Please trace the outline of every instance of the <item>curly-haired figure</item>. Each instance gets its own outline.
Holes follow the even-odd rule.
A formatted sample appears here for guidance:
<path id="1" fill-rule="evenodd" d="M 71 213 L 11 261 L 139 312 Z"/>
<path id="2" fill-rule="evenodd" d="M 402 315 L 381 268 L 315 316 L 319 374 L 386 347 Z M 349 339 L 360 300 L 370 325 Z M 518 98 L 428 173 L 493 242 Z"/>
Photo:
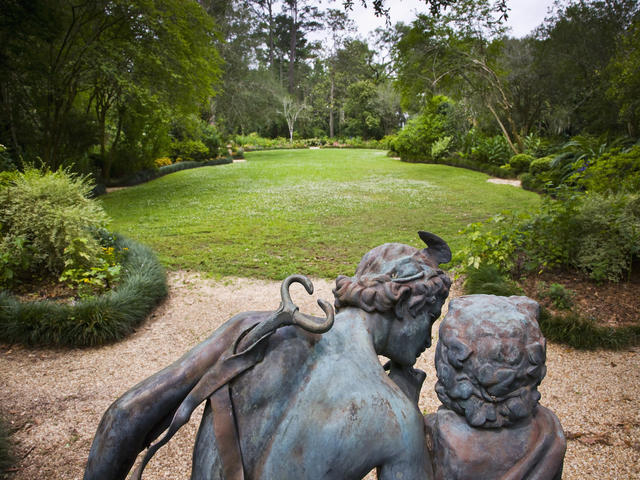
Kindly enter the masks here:
<path id="1" fill-rule="evenodd" d="M 540 395 L 537 388 L 546 374 L 545 360 L 546 344 L 537 322 L 539 307 L 536 302 L 526 297 L 498 297 L 490 295 L 471 295 L 451 300 L 448 313 L 441 325 L 435 360 L 438 379 L 436 392 L 443 405 L 437 412 L 426 417 L 428 447 L 431 452 L 435 479 L 519 480 L 523 479 L 554 480 L 561 478 L 566 443 L 560 422 L 552 412 L 539 404 Z"/>

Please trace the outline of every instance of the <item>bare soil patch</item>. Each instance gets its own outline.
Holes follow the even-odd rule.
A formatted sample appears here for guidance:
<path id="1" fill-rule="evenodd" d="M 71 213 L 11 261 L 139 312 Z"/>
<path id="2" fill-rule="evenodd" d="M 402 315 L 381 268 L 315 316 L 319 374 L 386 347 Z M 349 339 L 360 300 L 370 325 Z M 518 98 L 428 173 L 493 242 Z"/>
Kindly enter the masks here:
<path id="1" fill-rule="evenodd" d="M 170 296 L 136 333 L 119 343 L 92 349 L 33 349 L 12 345 L 0 345 L 0 412 L 9 423 L 18 460 L 15 470 L 0 476 L 12 480 L 53 479 L 81 479 L 93 436 L 103 413 L 112 401 L 138 382 L 179 358 L 182 354 L 205 338 L 232 315 L 245 310 L 274 310 L 279 304 L 279 283 L 247 279 L 227 278 L 219 280 L 206 279 L 194 273 L 174 272 L 169 275 Z M 540 388 L 543 403 L 558 415 L 569 439 L 563 479 L 582 480 L 586 478 L 640 479 L 640 348 L 616 352 L 601 351 L 583 352 L 551 343 L 548 347 L 548 373 Z M 190 423 L 154 457 L 145 472 L 145 480 L 189 478 L 191 456 L 199 415 L 197 410 Z M 418 364 L 428 375 L 420 399 L 420 409 L 426 413 L 435 411 L 440 404 L 434 392 L 435 376 L 433 361 L 435 349 L 431 348 L 418 360 Z M 315 298 L 331 299 L 332 281 L 314 280 L 317 293 L 309 297 L 299 284 L 292 287 L 293 298 L 303 311 L 320 315 Z"/>
<path id="2" fill-rule="evenodd" d="M 523 288 L 528 296 L 535 299 L 555 314 L 564 312 L 557 308 L 549 298 L 541 295 L 542 291 L 555 283 L 563 286 L 572 293 L 574 309 L 581 317 L 593 319 L 599 324 L 612 327 L 617 327 L 640 324 L 640 271 L 635 271 L 628 280 L 617 283 L 605 283 L 599 284 L 588 279 L 578 272 L 547 272 L 535 277 L 529 277 L 523 283 Z"/>

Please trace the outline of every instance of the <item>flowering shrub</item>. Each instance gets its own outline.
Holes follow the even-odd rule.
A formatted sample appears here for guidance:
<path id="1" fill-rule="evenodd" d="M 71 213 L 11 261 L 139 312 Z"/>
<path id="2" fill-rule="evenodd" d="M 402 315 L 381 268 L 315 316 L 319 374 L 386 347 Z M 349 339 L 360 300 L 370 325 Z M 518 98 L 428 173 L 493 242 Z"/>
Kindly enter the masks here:
<path id="1" fill-rule="evenodd" d="M 171 165 L 172 163 L 171 159 L 168 157 L 159 157 L 161 158 L 157 158 L 154 162 L 155 167 L 158 168 L 165 166 Z"/>

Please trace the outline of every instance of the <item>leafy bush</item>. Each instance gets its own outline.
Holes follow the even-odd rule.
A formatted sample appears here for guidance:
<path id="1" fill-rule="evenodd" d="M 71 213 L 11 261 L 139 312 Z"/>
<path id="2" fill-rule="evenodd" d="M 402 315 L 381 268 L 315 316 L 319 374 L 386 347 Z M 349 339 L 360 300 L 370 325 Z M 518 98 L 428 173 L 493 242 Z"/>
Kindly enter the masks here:
<path id="1" fill-rule="evenodd" d="M 219 152 L 222 142 L 218 132 L 213 125 L 207 125 L 202 128 L 202 136 L 201 140 L 208 150 L 208 158 L 215 158 L 218 156 Z"/>
<path id="2" fill-rule="evenodd" d="M 442 96 L 435 96 L 430 99 L 422 113 L 408 121 L 404 128 L 397 134 L 393 144 L 392 149 L 400 154 L 401 158 L 406 161 L 430 161 L 434 159 L 433 146 L 439 142 L 443 142 L 442 138 L 448 136 L 451 140 L 451 136 L 447 134 L 446 107 L 450 100 Z M 436 145 L 436 158 L 449 147 L 450 139 L 444 147 Z"/>
<path id="3" fill-rule="evenodd" d="M 530 155 L 522 153 L 521 154 L 517 154 L 511 157 L 509 161 L 509 165 L 514 172 L 518 174 L 520 173 L 527 172 L 531 163 L 535 159 Z"/>
<path id="4" fill-rule="evenodd" d="M 594 194 L 585 196 L 577 215 L 575 222 L 578 227 L 574 233 L 576 246 L 575 254 L 571 256 L 573 265 L 586 273 L 593 279 L 597 281 L 618 281 L 630 273 L 633 260 L 640 255 L 640 197 L 636 195 L 618 195 L 606 197 Z"/>
<path id="5" fill-rule="evenodd" d="M 521 295 L 522 291 L 515 282 L 510 279 L 495 266 L 487 264 L 483 264 L 476 268 L 470 268 L 466 270 L 466 278 L 463 286 L 465 294 L 487 294 L 504 296 Z"/>
<path id="6" fill-rule="evenodd" d="M 562 285 L 557 283 L 553 283 L 549 286 L 543 285 L 539 293 L 542 298 L 549 298 L 556 308 L 564 310 L 570 310 L 573 306 L 573 299 L 576 293 L 571 290 L 566 288 Z"/>
<path id="7" fill-rule="evenodd" d="M 472 159 L 478 162 L 496 166 L 500 166 L 506 164 L 513 153 L 503 135 L 495 135 L 497 136 L 489 137 L 479 136 L 474 146 L 472 146 L 470 155 Z"/>
<path id="8" fill-rule="evenodd" d="M 93 232 L 105 226 L 107 217 L 100 205 L 89 197 L 93 187 L 88 177 L 75 176 L 63 170 L 44 172 L 28 167 L 24 173 L 16 175 L 9 185 L 0 189 L 0 269 L 0 278 L 6 286 L 22 278 L 46 274 L 57 277 L 63 272 L 66 262 L 73 261 L 77 266 L 88 269 L 98 264 L 102 249 Z M 82 242 L 82 253 L 72 249 L 72 244 Z"/>
<path id="9" fill-rule="evenodd" d="M 630 271 L 633 260 L 640 255 L 640 201 L 638 195 L 620 195 L 613 197 L 604 197 L 595 194 L 587 195 L 568 192 L 560 195 L 558 199 L 547 198 L 538 211 L 530 214 L 512 214 L 508 212 L 493 217 L 488 222 L 472 224 L 462 232 L 467 237 L 467 245 L 459 251 L 456 261 L 466 269 L 478 268 L 482 265 L 493 265 L 501 271 L 517 278 L 524 273 L 535 272 L 561 267 L 577 268 L 596 281 L 619 281 Z"/>
<path id="10" fill-rule="evenodd" d="M 174 142 L 171 146 L 172 156 L 175 158 L 180 158 L 184 161 L 203 161 L 210 157 L 209 148 L 200 140 L 185 139 L 185 140 Z"/>
<path id="11" fill-rule="evenodd" d="M 159 157 L 161 158 L 157 158 L 154 162 L 155 167 L 158 168 L 172 164 L 172 160 L 168 157 Z"/>
<path id="12" fill-rule="evenodd" d="M 95 346 L 119 340 L 133 332 L 135 328 L 167 294 L 166 276 L 163 268 L 149 249 L 118 235 L 115 240 L 115 248 L 126 253 L 122 263 L 122 278 L 118 286 L 101 295 L 82 299 L 74 304 L 64 304 L 51 301 L 22 302 L 5 292 L 0 292 L 0 341 L 10 343 L 19 343 L 31 345 L 70 346 Z"/>
<path id="13" fill-rule="evenodd" d="M 535 176 L 538 176 L 542 174 L 551 170 L 552 166 L 553 156 L 547 156 L 549 157 L 544 157 L 532 160 L 529 167 L 529 173 Z"/>
<path id="14" fill-rule="evenodd" d="M 621 151 L 608 152 L 598 157 L 591 163 L 581 166 L 576 176 L 577 183 L 589 191 L 601 193 L 640 192 L 640 145 L 637 145 L 626 151 Z"/>

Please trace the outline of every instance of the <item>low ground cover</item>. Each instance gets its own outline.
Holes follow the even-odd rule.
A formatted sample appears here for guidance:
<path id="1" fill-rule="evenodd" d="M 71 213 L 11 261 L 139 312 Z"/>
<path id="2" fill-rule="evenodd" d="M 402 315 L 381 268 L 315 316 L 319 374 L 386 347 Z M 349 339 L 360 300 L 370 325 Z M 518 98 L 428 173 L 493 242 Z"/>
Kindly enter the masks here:
<path id="1" fill-rule="evenodd" d="M 469 223 L 484 220 L 507 206 L 526 210 L 538 206 L 539 196 L 510 186 L 489 184 L 484 174 L 442 165 L 409 164 L 387 158 L 384 151 L 372 150 L 286 150 L 246 153 L 247 162 L 179 172 L 130 189 L 115 192 L 100 199 L 112 219 L 111 228 L 152 247 L 168 267 L 202 271 L 214 275 L 227 275 L 279 279 L 296 272 L 327 278 L 353 271 L 364 251 L 385 242 L 400 242 L 420 246 L 416 231 L 425 229 L 438 234 L 448 241 L 454 250 L 461 247 L 463 239 L 457 232 Z"/>

